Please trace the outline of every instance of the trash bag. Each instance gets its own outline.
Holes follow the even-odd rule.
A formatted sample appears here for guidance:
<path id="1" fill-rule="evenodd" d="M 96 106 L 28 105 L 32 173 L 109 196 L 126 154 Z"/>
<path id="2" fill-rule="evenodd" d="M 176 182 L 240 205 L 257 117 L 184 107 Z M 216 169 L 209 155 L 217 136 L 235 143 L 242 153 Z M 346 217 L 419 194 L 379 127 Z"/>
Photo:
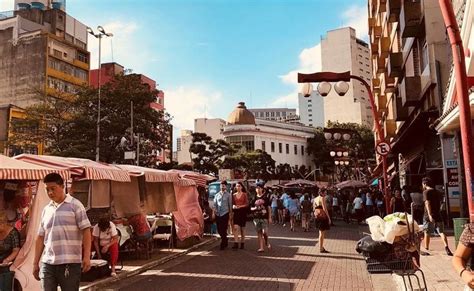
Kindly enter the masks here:
<path id="1" fill-rule="evenodd" d="M 410 229 L 413 227 L 414 222 L 414 229 L 415 233 L 419 231 L 419 225 L 414 221 L 412 216 L 404 213 L 398 212 L 391 214 L 384 217 L 384 240 L 392 245 L 397 236 L 401 236 L 405 235 L 409 233 L 407 222 L 407 218 L 410 225 Z"/>
<path id="2" fill-rule="evenodd" d="M 369 226 L 371 237 L 374 241 L 381 241 L 379 242 L 385 241 L 384 233 L 385 225 L 385 221 L 379 216 L 372 216 L 368 218 L 367 217 L 366 221 Z"/>
<path id="3" fill-rule="evenodd" d="M 386 255 L 390 253 L 392 249 L 391 245 L 385 242 L 375 241 L 370 237 L 372 236 L 365 236 L 357 242 L 356 247 L 356 251 L 359 253 L 363 253 L 364 255 L 375 259 L 382 260 L 384 259 Z"/>

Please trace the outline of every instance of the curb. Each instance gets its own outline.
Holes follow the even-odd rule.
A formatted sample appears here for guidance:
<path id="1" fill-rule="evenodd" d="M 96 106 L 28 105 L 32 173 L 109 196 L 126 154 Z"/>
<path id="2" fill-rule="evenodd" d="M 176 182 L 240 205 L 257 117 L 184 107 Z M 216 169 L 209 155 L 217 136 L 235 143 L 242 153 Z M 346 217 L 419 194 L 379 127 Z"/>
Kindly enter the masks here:
<path id="1" fill-rule="evenodd" d="M 187 254 L 201 247 L 215 243 L 219 237 L 215 236 L 208 240 L 200 243 L 196 244 L 182 252 L 174 254 L 169 255 L 158 260 L 147 263 L 136 269 L 131 271 L 127 271 L 119 273 L 116 277 L 108 277 L 104 279 L 96 281 L 84 286 L 80 287 L 79 290 L 83 290 L 92 291 L 96 290 L 103 285 L 119 281 L 137 275 L 155 267 L 163 264 Z"/>

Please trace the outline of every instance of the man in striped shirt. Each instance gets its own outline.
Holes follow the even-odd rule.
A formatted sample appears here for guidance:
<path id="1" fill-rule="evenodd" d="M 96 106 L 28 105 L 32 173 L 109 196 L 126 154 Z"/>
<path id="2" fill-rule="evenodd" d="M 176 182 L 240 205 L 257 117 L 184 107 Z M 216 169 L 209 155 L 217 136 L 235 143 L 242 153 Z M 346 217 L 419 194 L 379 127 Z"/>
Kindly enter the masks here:
<path id="1" fill-rule="evenodd" d="M 42 289 L 46 291 L 57 290 L 57 286 L 60 286 L 62 290 L 66 291 L 79 289 L 81 273 L 90 270 L 90 264 L 91 235 L 90 230 L 91 225 L 87 217 L 85 209 L 81 202 L 69 195 L 66 195 L 64 189 L 64 182 L 62 178 L 59 174 L 53 173 L 45 176 L 44 181 L 46 185 L 46 191 L 51 201 L 43 210 L 35 246 L 35 254 L 33 270 L 33 274 L 36 279 L 41 281 Z"/>

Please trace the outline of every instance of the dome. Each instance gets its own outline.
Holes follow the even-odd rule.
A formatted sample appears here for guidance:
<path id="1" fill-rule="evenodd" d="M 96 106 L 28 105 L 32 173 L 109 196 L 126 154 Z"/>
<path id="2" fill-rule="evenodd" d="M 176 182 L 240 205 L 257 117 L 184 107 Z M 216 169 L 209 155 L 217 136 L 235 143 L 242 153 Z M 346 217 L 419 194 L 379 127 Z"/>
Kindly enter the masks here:
<path id="1" fill-rule="evenodd" d="M 237 107 L 236 108 L 229 116 L 227 122 L 230 124 L 241 125 L 246 124 L 255 125 L 255 118 L 253 114 L 253 113 L 248 110 L 247 109 L 244 102 L 239 102 Z"/>

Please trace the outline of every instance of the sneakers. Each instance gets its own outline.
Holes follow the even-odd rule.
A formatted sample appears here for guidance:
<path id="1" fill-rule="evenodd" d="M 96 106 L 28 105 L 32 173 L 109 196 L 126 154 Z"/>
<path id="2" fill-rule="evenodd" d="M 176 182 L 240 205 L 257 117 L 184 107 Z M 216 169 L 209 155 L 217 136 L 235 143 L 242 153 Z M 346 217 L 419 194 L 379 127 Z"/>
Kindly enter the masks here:
<path id="1" fill-rule="evenodd" d="M 449 248 L 450 247 L 445 247 L 446 254 L 449 256 L 453 256 L 453 254 Z"/>
<path id="2" fill-rule="evenodd" d="M 320 250 L 320 253 L 331 253 L 323 248 L 324 249 Z"/>

